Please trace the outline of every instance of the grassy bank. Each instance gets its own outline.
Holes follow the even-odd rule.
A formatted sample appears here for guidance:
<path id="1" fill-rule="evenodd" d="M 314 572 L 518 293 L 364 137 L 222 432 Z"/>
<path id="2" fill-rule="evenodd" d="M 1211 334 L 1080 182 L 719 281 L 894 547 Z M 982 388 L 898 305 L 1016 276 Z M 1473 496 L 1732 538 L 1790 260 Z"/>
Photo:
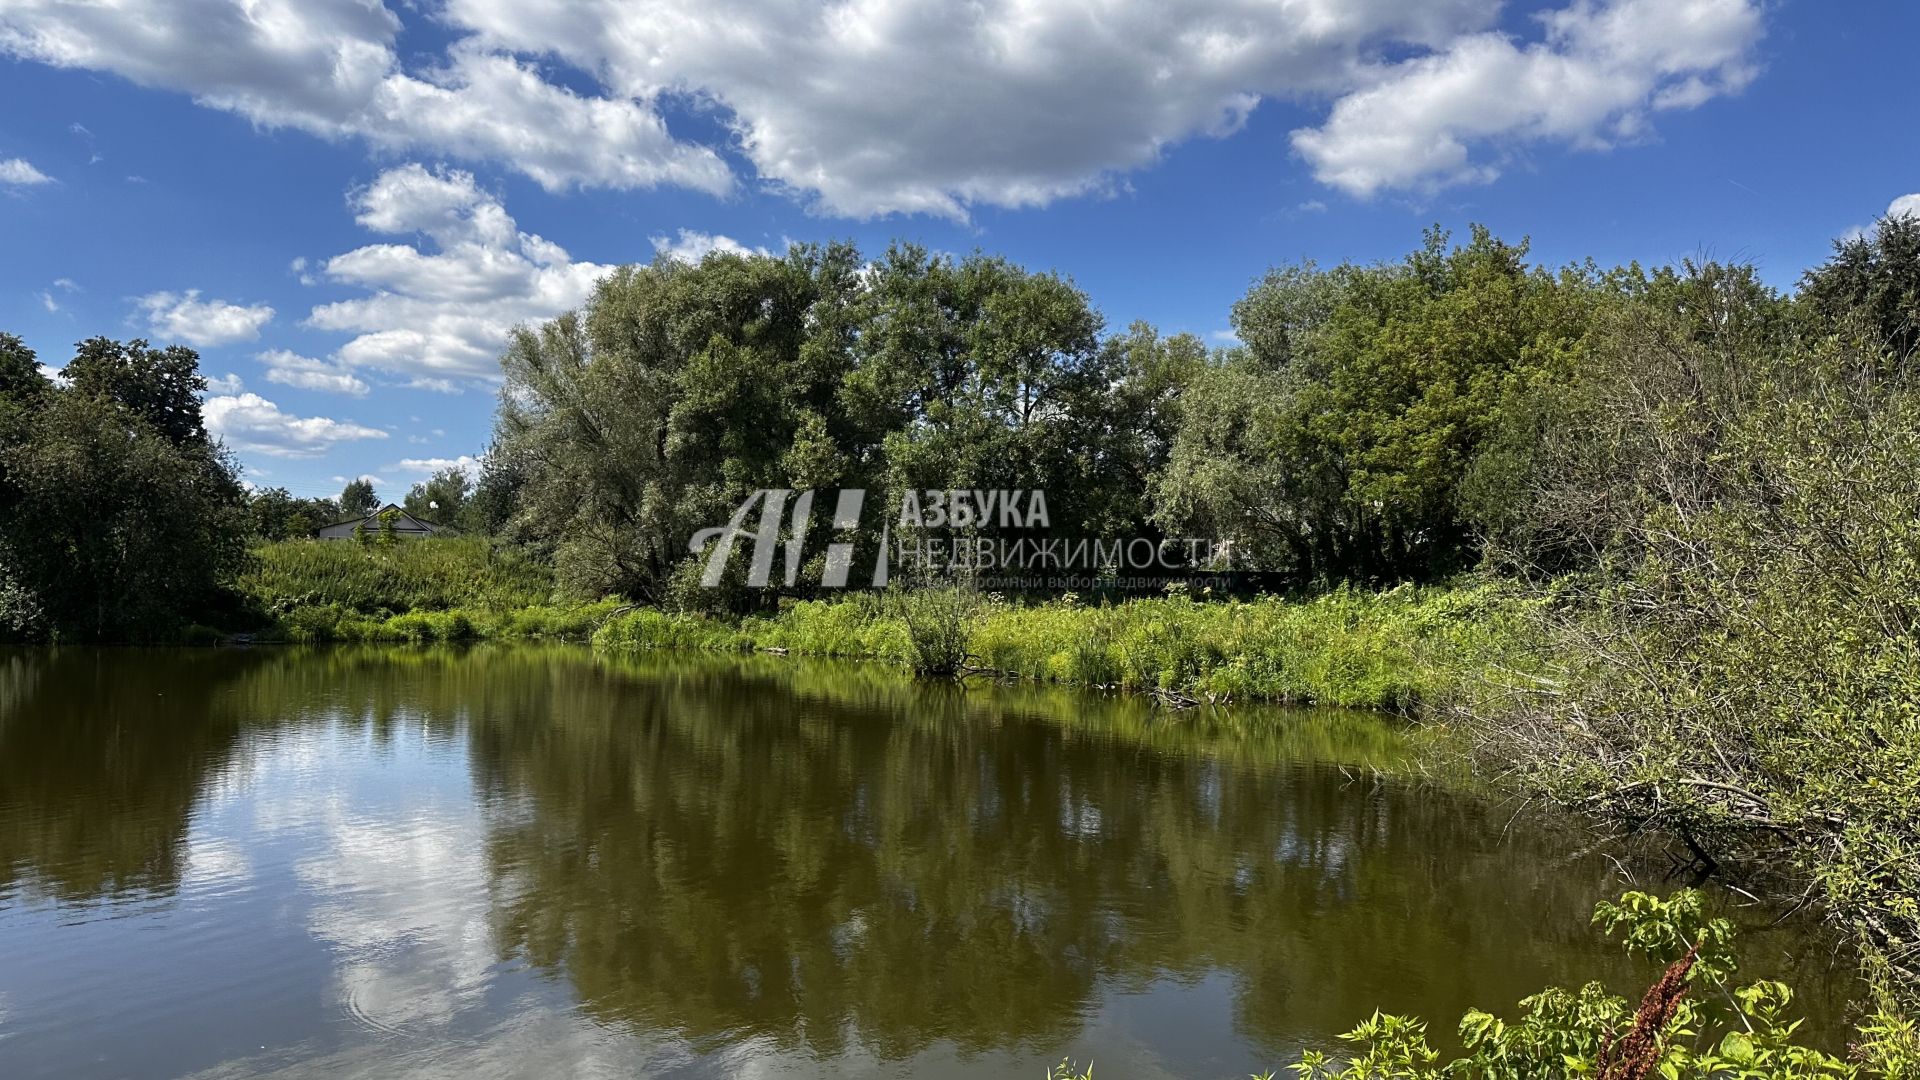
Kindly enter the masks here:
<path id="1" fill-rule="evenodd" d="M 953 652 L 965 669 L 1053 683 L 1160 692 L 1214 701 L 1265 700 L 1411 711 L 1446 694 L 1455 682 L 1513 649 L 1528 606 L 1491 585 L 1445 589 L 1406 587 L 1378 594 L 1341 589 L 1310 600 L 1199 601 L 1179 596 L 1091 606 L 1064 600 L 1028 605 L 940 592 L 899 595 L 854 594 L 838 600 L 795 602 L 773 616 L 732 623 L 703 616 L 638 610 L 611 617 L 593 638 L 607 648 L 777 650 L 803 655 L 874 659 L 925 669 L 941 666 L 934 652 Z"/>
<path id="2" fill-rule="evenodd" d="M 554 589 L 550 570 L 525 555 L 482 538 L 459 537 L 388 543 L 298 540 L 264 544 L 254 548 L 248 566 L 235 583 L 237 589 L 270 612 L 305 607 L 336 606 L 366 614 L 448 610 L 454 608 L 501 610 L 547 604 Z"/>
<path id="3" fill-rule="evenodd" d="M 737 620 L 625 606 L 615 599 L 574 603 L 558 596 L 549 569 L 524 555 L 474 537 L 382 544 L 298 540 L 260 545 L 236 587 L 260 620 L 255 637 L 304 642 L 400 642 L 589 637 L 605 648 L 784 652 L 798 655 L 875 660 L 922 669 L 955 667 L 1047 683 L 1169 693 L 1214 701 L 1261 700 L 1412 711 L 1449 695 L 1458 681 L 1518 649 L 1533 604 L 1500 587 L 1402 588 L 1376 593 L 1343 588 L 1306 600 L 1215 601 L 1173 595 L 1094 605 L 1067 598 L 1043 603 L 1018 603 L 952 590 L 848 594 L 834 599 L 785 603 L 776 614 Z"/>
<path id="4" fill-rule="evenodd" d="M 258 639 L 300 642 L 411 642 L 553 638 L 584 639 L 620 605 L 613 599 L 583 604 L 555 600 L 551 571 L 527 556 L 479 538 L 440 538 L 387 544 L 298 540 L 260 545 L 235 585 L 258 620 L 251 633 Z"/>
<path id="5" fill-rule="evenodd" d="M 303 643 L 328 642 L 438 642 L 553 639 L 584 640 L 619 606 L 617 600 L 585 604 L 534 605 L 502 610 L 482 607 L 413 611 L 389 615 L 363 614 L 341 605 L 299 606 L 280 614 L 268 630 L 255 636 L 257 640 L 278 640 Z"/>

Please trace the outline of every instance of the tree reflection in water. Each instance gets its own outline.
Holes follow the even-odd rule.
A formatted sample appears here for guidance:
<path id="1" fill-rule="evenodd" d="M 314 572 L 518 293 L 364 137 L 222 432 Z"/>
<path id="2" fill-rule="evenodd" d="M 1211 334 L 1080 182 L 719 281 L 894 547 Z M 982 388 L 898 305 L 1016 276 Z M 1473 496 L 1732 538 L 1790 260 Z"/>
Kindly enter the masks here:
<path id="1" fill-rule="evenodd" d="M 457 890 L 481 955 L 459 954 L 466 990 L 445 1009 L 484 1006 L 488 956 L 552 976 L 598 1024 L 710 1053 L 753 1045 L 820 1059 L 855 1053 L 896 1060 L 929 1049 L 1054 1051 L 1119 995 L 1209 979 L 1230 986 L 1233 1029 L 1277 1059 L 1330 1038 L 1377 1007 L 1443 1018 L 1474 1004 L 1501 1008 L 1546 983 L 1638 976 L 1586 929 L 1586 912 L 1619 885 L 1604 857 L 1568 855 L 1567 837 L 1509 823 L 1510 808 L 1392 778 L 1410 743 L 1393 721 L 1359 714 L 1261 709 L 1167 713 L 1142 702 L 1026 686 L 918 686 L 886 668 L 733 657 L 609 656 L 571 648 L 0 652 L 0 902 L 87 903 L 174 894 L 197 801 L 311 730 L 347 731 L 377 746 L 401 733 L 467 768 L 480 817 L 459 863 L 475 871 L 418 884 L 415 909 L 438 910 L 431 889 Z M 329 871 L 321 849 L 302 854 L 302 887 L 350 898 L 369 886 Z"/>

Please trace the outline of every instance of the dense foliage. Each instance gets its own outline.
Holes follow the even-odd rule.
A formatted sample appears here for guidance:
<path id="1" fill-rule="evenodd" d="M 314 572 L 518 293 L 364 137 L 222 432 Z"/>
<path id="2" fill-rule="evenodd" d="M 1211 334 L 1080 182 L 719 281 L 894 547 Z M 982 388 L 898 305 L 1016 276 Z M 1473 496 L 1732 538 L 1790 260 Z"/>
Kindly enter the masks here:
<path id="1" fill-rule="evenodd" d="M 0 334 L 0 637 L 126 640 L 168 635 L 193 618 L 220 609 L 221 588 L 243 561 L 246 530 L 243 497 L 234 466 L 202 426 L 199 394 L 205 387 L 192 351 L 96 338 L 83 342 L 58 383 L 39 373 L 36 357 L 16 337 Z"/>
<path id="2" fill-rule="evenodd" d="M 474 486 L 470 477 L 460 467 L 449 467 L 438 470 L 427 480 L 412 486 L 401 505 L 406 512 L 418 519 L 442 525 L 458 527 L 470 524 L 469 505 Z"/>
<path id="3" fill-rule="evenodd" d="M 1160 694 L 1171 702 L 1268 700 L 1412 711 L 1463 680 L 1480 675 L 1515 649 L 1526 622 L 1527 603 L 1490 587 L 1448 590 L 1408 586 L 1382 593 L 1338 590 L 1307 600 L 1208 601 L 1180 595 L 1089 607 L 1071 596 L 1049 603 L 1018 604 L 950 589 L 930 589 L 888 596 L 861 594 L 842 601 L 800 601 L 772 615 L 730 622 L 696 614 L 640 609 L 613 617 L 594 639 L 604 647 L 757 650 L 820 656 L 880 659 L 930 673 L 967 673 Z"/>
<path id="4" fill-rule="evenodd" d="M 496 546 L 483 538 L 453 537 L 392 543 L 290 542 L 263 545 L 256 549 L 251 564 L 237 579 L 238 588 L 269 611 L 283 611 L 304 605 L 340 605 L 365 614 L 472 607 L 508 608 L 546 603 L 553 589 L 551 571 L 522 553 Z"/>
<path id="5" fill-rule="evenodd" d="M 507 533 L 551 555 L 563 583 L 581 592 L 661 600 L 697 529 L 725 522 L 744 496 L 755 488 L 1001 489 L 1046 490 L 1054 528 L 1073 536 L 1146 528 L 1145 485 L 1165 454 L 1169 408 L 1184 370 L 1205 363 L 1205 351 L 1193 337 L 1162 338 L 1145 327 L 1102 341 L 1100 317 L 1070 282 L 982 256 L 955 260 L 900 246 L 866 267 L 851 246 L 797 247 L 784 259 L 715 254 L 696 266 L 670 261 L 618 271 L 602 282 L 584 310 L 517 334 L 509 348 L 492 475 L 504 497 Z"/>
<path id="6" fill-rule="evenodd" d="M 1592 311 L 1613 291 L 1586 270 L 1554 275 L 1525 265 L 1525 251 L 1477 230 L 1468 245 L 1451 249 L 1438 231 L 1402 263 L 1321 271 L 1310 264 L 1273 271 L 1234 307 L 1234 326 L 1244 345 L 1200 370 L 1187 390 L 1169 467 L 1156 478 L 1157 512 L 1167 524 L 1236 539 L 1253 563 L 1313 582 L 1420 580 L 1462 569 L 1476 557 L 1475 537 L 1463 485 L 1489 434 L 1529 387 L 1557 380 L 1578 358 Z"/>
<path id="7" fill-rule="evenodd" d="M 864 488 L 884 508 L 912 489 L 1044 490 L 1050 507 L 1049 536 L 1199 536 L 1229 541 L 1237 568 L 1266 571 L 1295 589 L 1440 581 L 1480 563 L 1488 542 L 1582 543 L 1523 512 L 1512 492 L 1537 480 L 1543 434 L 1555 434 L 1566 386 L 1620 344 L 1610 329 L 1634 313 L 1665 310 L 1723 334 L 1713 304 L 1733 290 L 1753 294 L 1742 346 L 1818 334 L 1843 322 L 1898 336 L 1906 223 L 1889 222 L 1877 241 L 1848 241 L 1832 265 L 1810 275 L 1803 304 L 1766 291 L 1743 266 L 1549 270 L 1527 264 L 1527 250 L 1477 230 L 1460 246 L 1436 229 L 1402 261 L 1279 268 L 1258 281 L 1232 312 L 1239 345 L 1209 351 L 1192 335 L 1163 336 L 1142 323 L 1113 334 L 1072 283 L 980 255 L 957 260 L 902 246 L 865 265 L 851 246 L 797 246 L 784 258 L 716 253 L 696 265 L 667 260 L 610 275 L 582 310 L 517 333 L 504 359 L 507 379 L 493 451 L 472 493 L 465 477 L 438 477 L 409 500 L 466 508 L 468 527 L 498 529 L 552 558 L 566 587 L 682 606 L 738 601 L 738 595 L 675 589 L 694 563 L 687 544 L 701 528 L 722 524 L 755 488 Z M 1532 550 L 1528 570 L 1590 568 L 1592 544 L 1555 562 Z M 998 522 L 963 530 L 991 536 Z"/>
<path id="8" fill-rule="evenodd" d="M 296 497 L 282 487 L 251 490 L 248 496 L 247 511 L 253 536 L 264 540 L 275 541 L 308 537 L 321 527 L 345 518 L 339 500 Z"/>
<path id="9" fill-rule="evenodd" d="M 1635 827 L 1675 832 L 1705 867 L 1789 861 L 1821 883 L 1838 917 L 1860 930 L 1876 961 L 1913 978 L 1920 970 L 1920 539 L 1920 391 L 1906 358 L 1888 354 L 1881 323 L 1850 320 L 1796 327 L 1789 303 L 1737 273 L 1697 274 L 1608 321 L 1590 363 L 1540 407 L 1554 416 L 1513 499 L 1513 526 L 1496 539 L 1495 556 L 1520 570 L 1585 566 L 1586 572 L 1559 581 L 1528 676 L 1492 687 L 1462 706 L 1487 760 L 1533 790 Z M 1847 245 L 1831 273 L 1852 274 Z M 1881 229 L 1880 237 L 1904 243 L 1905 227 Z"/>

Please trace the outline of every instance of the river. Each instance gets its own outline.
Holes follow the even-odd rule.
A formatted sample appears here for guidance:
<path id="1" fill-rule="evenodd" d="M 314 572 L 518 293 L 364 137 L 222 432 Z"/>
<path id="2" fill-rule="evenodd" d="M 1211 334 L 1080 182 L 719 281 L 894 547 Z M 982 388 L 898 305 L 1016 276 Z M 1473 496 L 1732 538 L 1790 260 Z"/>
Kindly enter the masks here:
<path id="1" fill-rule="evenodd" d="M 1586 926 L 1592 903 L 1621 891 L 1620 866 L 1578 833 L 1539 826 L 1507 804 L 1402 779 L 1410 739 L 1393 719 L 1346 712 L 1245 708 L 1168 713 L 1143 700 L 1025 686 L 916 684 L 885 667 L 707 656 L 611 656 L 560 647 L 0 651 L 0 1077 L 46 1077 L 1033 1077 L 1068 1056 L 1109 1077 L 1236 1077 L 1284 1065 L 1380 1008 L 1427 1015 L 1442 1035 L 1469 1005 L 1502 1010 L 1543 985 L 1601 979 L 1632 995 L 1649 977 Z M 1810 938 L 1761 935 L 1780 964 L 1845 990 Z"/>

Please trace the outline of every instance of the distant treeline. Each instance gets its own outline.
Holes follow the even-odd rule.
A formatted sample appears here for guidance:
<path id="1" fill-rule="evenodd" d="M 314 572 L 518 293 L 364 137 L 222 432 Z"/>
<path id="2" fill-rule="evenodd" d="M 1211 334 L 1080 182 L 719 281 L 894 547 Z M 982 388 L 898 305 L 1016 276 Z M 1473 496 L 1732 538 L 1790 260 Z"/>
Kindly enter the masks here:
<path id="1" fill-rule="evenodd" d="M 1232 309 L 1238 344 L 1221 348 L 1137 323 L 1115 333 L 1071 281 L 983 255 L 957 259 L 898 245 L 871 262 L 849 244 L 796 245 L 784 258 L 716 253 L 695 265 L 665 259 L 612 272 L 580 311 L 516 331 L 507 350 L 495 441 L 477 477 L 447 471 L 408 494 L 410 512 L 518 545 L 552 567 L 566 592 L 688 605 L 714 602 L 690 583 L 689 537 L 724 521 L 754 488 L 1044 489 L 1055 535 L 1231 539 L 1240 567 L 1279 575 L 1297 589 L 1436 580 L 1487 562 L 1518 573 L 1562 573 L 1602 562 L 1646 500 L 1620 488 L 1623 466 L 1672 452 L 1608 409 L 1603 397 L 1622 381 L 1671 387 L 1681 410 L 1694 383 L 1679 343 L 1724 357 L 1724 378 L 1755 377 L 1838 340 L 1871 353 L 1882 377 L 1901 380 L 1920 322 L 1920 224 L 1902 218 L 1847 240 L 1789 296 L 1768 288 L 1744 265 L 1545 269 L 1479 228 L 1461 245 L 1436 230 L 1402 260 L 1371 265 L 1294 265 L 1270 271 Z M 204 385 L 192 350 L 94 338 L 82 343 L 56 383 L 17 337 L 0 334 L 0 631 L 15 637 L 135 638 L 216 612 L 253 539 L 284 539 L 374 508 L 372 488 L 356 481 L 336 500 L 297 499 L 279 488 L 247 493 L 199 414 Z"/>

